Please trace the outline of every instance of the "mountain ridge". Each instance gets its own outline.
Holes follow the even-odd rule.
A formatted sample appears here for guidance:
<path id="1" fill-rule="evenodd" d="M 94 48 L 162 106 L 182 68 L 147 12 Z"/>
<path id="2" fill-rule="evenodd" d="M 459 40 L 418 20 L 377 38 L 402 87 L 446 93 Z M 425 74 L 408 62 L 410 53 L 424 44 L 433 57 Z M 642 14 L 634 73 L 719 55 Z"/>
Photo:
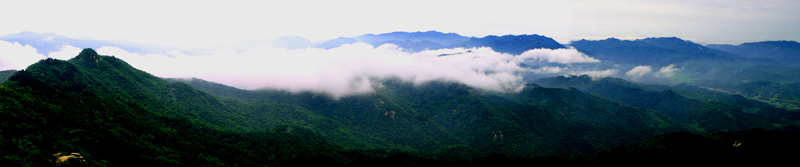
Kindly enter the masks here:
<path id="1" fill-rule="evenodd" d="M 44 59 L 14 74 L 0 85 L 0 126 L 6 135 L 0 136 L 0 148 L 11 152 L 0 152 L 4 162 L 14 165 L 32 164 L 51 165 L 50 153 L 78 152 L 86 158 L 88 164 L 103 166 L 108 165 L 139 166 L 148 165 L 167 166 L 212 164 L 217 165 L 233 164 L 241 166 L 266 165 L 279 166 L 305 164 L 358 164 L 385 165 L 396 159 L 404 160 L 403 164 L 414 163 L 443 163 L 500 162 L 489 154 L 523 157 L 552 154 L 565 155 L 609 149 L 615 146 L 639 143 L 669 132 L 684 131 L 693 126 L 705 127 L 740 128 L 735 121 L 707 122 L 693 122 L 700 125 L 682 125 L 666 112 L 629 106 L 571 88 L 547 88 L 529 84 L 518 94 L 487 93 L 460 83 L 438 81 L 416 84 L 394 79 L 380 80 L 383 85 L 371 93 L 334 99 L 323 94 L 308 92 L 293 93 L 279 90 L 248 91 L 200 80 L 164 80 L 137 69 L 116 57 L 100 55 L 92 49 L 85 49 L 71 60 Z M 732 116 L 728 110 L 737 110 L 736 106 L 714 104 L 706 111 L 716 117 Z M 660 98 L 687 101 L 676 92 L 669 90 L 655 94 Z M 687 120 L 705 120 L 703 116 Z M 586 77 L 578 83 L 587 83 Z M 453 161 L 441 161 L 435 157 Z"/>
<path id="2" fill-rule="evenodd" d="M 759 42 L 750 42 L 744 43 L 737 45 L 727 45 L 711 44 L 706 46 L 717 49 L 722 50 L 740 55 L 751 58 L 764 58 L 782 62 L 789 64 L 800 62 L 800 43 L 793 41 L 763 41 Z"/>

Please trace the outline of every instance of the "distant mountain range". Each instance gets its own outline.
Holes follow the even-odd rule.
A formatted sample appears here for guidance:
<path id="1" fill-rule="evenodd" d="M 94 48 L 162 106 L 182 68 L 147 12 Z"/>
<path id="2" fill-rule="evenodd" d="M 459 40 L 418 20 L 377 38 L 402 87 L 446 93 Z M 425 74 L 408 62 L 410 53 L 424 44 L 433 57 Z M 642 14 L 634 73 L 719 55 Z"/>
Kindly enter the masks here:
<path id="1" fill-rule="evenodd" d="M 119 48 L 130 52 L 143 54 L 154 53 L 161 53 L 168 51 L 165 47 L 145 44 L 139 44 L 127 41 L 113 41 L 89 39 L 81 39 L 71 38 L 52 33 L 37 33 L 25 31 L 19 33 L 0 36 L 0 40 L 11 42 L 16 42 L 22 45 L 29 45 L 37 49 L 38 53 L 46 56 L 51 52 L 60 51 L 64 45 L 70 45 L 79 48 L 99 48 L 105 46 L 110 46 Z"/>
<path id="2" fill-rule="evenodd" d="M 674 37 L 665 37 L 661 38 L 650 38 L 635 40 L 621 40 L 612 38 L 596 41 L 581 40 L 571 42 L 572 46 L 588 54 L 603 59 L 623 63 L 643 65 L 665 66 L 671 64 L 680 63 L 692 60 L 729 61 L 738 57 L 737 55 L 710 48 Z"/>
<path id="3" fill-rule="evenodd" d="M 740 95 L 718 94 L 709 94 L 702 91 L 691 91 L 698 89 L 685 85 L 678 87 L 668 87 L 661 85 L 649 85 L 639 84 L 616 78 L 606 78 L 594 80 L 587 76 L 578 76 L 566 77 L 560 76 L 558 77 L 541 79 L 534 82 L 543 86 L 561 88 L 573 88 L 614 101 L 642 108 L 663 111 L 672 118 L 699 131 L 706 131 L 710 129 L 723 130 L 737 130 L 755 128 L 777 128 L 770 123 L 800 121 L 800 113 L 784 110 L 753 100 L 744 98 Z M 687 97 L 681 94 L 691 95 L 693 97 Z M 788 118 L 791 120 L 783 120 Z"/>
<path id="4" fill-rule="evenodd" d="M 545 162 L 580 166 L 585 165 L 647 164 L 628 160 L 633 157 L 662 163 L 661 158 L 679 157 L 684 159 L 662 160 L 667 164 L 689 160 L 716 162 L 697 157 L 709 156 L 737 162 L 752 162 L 740 157 L 715 157 L 750 155 L 763 159 L 760 151 L 797 148 L 793 145 L 780 148 L 770 147 L 773 142 L 788 143 L 798 138 L 798 134 L 762 130 L 796 130 L 800 122 L 798 111 L 778 108 L 762 102 L 693 85 L 664 86 L 640 84 L 617 78 L 593 78 L 588 75 L 538 79 L 518 92 L 488 92 L 455 82 L 437 81 L 415 84 L 394 78 L 372 79 L 381 85 L 372 92 L 335 99 L 326 94 L 277 90 L 244 90 L 198 79 L 163 79 L 142 71 L 115 57 L 102 55 L 88 47 L 74 58 L 67 60 L 46 59 L 29 66 L 25 70 L 0 72 L 0 99 L 0 151 L 1 163 L 13 166 L 45 166 L 54 164 L 52 154 L 78 152 L 86 161 L 74 159 L 68 165 L 169 166 L 191 166 L 214 165 L 248 166 L 349 165 L 370 166 L 434 164 L 461 165 L 480 164 Z M 644 40 L 626 41 L 611 39 L 600 41 L 578 41 L 576 48 L 609 61 L 625 62 L 625 56 L 655 53 L 633 63 L 683 63 L 695 61 L 747 64 L 749 59 L 732 57 L 725 53 L 675 38 L 649 38 Z M 471 38 L 459 43 L 466 45 L 503 45 L 516 46 L 497 50 L 512 52 L 534 47 L 556 47 L 546 37 L 534 35 Z M 794 85 L 739 81 L 736 85 L 752 92 L 795 91 Z M 286 43 L 309 44 L 299 37 L 282 38 Z M 771 72 L 792 71 L 791 67 L 777 67 Z M 343 38 L 331 43 L 345 43 L 353 41 Z M 525 159 L 525 157 L 555 155 L 550 157 Z M 708 67 L 722 71 L 729 67 Z M 782 155 L 780 161 L 793 157 Z M 752 128 L 763 128 L 740 132 Z"/>
<path id="5" fill-rule="evenodd" d="M 319 44 L 315 44 L 309 40 L 299 37 L 286 37 L 280 38 L 274 41 L 278 46 L 283 46 L 290 49 L 296 49 L 312 47 L 317 47 L 327 49 L 338 47 L 344 44 L 351 44 L 357 42 L 361 42 L 369 44 L 375 47 L 385 44 L 391 43 L 411 52 L 419 52 L 419 51 L 461 47 L 465 48 L 478 47 L 490 47 L 498 52 L 518 55 L 528 50 L 535 49 L 559 49 L 565 47 L 554 40 L 547 37 L 534 34 L 532 35 L 516 35 L 494 36 L 492 35 L 480 38 L 474 37 L 467 37 L 452 33 L 443 33 L 435 31 L 429 31 L 425 32 L 396 32 L 380 34 L 367 34 L 351 38 L 342 37 L 326 41 Z"/>
<path id="6" fill-rule="evenodd" d="M 262 150 L 251 150 L 246 145 L 273 147 L 282 139 L 262 139 L 257 136 L 278 137 L 268 131 L 294 134 L 299 133 L 308 141 L 309 148 L 320 148 L 314 154 L 345 148 L 359 150 L 373 148 L 417 152 L 421 155 L 432 155 L 456 147 L 473 150 L 480 156 L 494 153 L 521 156 L 575 153 L 579 151 L 596 151 L 616 145 L 639 142 L 656 135 L 686 129 L 659 112 L 628 107 L 572 89 L 552 89 L 530 85 L 519 93 L 513 94 L 486 93 L 459 83 L 433 81 L 420 85 L 389 79 L 382 82 L 385 86 L 374 93 L 334 99 L 324 94 L 277 91 L 248 91 L 199 80 L 165 80 L 136 69 L 116 57 L 98 55 L 94 50 L 86 49 L 70 61 L 46 59 L 12 75 L 0 88 L 0 120 L 4 131 L 0 148 L 8 151 L 13 141 L 29 141 L 31 147 L 26 148 L 48 153 L 63 151 L 78 151 L 95 163 L 134 164 L 207 163 L 212 160 L 197 157 L 213 156 L 227 163 L 247 163 L 228 156 L 251 157 Z M 35 155 L 31 152 L 19 153 L 39 159 L 45 154 Z M 139 157 L 140 161 L 124 161 L 123 157 Z M 286 139 L 292 145 L 304 142 Z M 280 152 L 265 152 L 265 158 Z M 110 154 L 114 149 L 125 153 Z M 19 130 L 7 131 L 9 125 Z M 304 152 L 284 150 L 293 154 Z M 278 158 L 293 160 L 290 156 Z"/>
<path id="7" fill-rule="evenodd" d="M 732 53 L 739 55 L 743 57 L 754 58 L 759 58 L 770 59 L 788 64 L 795 64 L 800 63 L 800 43 L 793 41 L 764 41 L 762 42 L 757 42 L 745 43 L 738 45 L 729 45 L 715 44 L 707 45 L 708 47 Z"/>
<path id="8" fill-rule="evenodd" d="M 661 37 L 659 38 L 648 38 L 630 41 L 611 38 L 603 40 L 592 41 L 586 40 L 572 41 L 570 45 L 590 55 L 613 61 L 638 64 L 652 64 L 656 63 L 665 64 L 679 62 L 692 59 L 713 59 L 736 58 L 740 57 L 779 61 L 792 63 L 800 60 L 800 43 L 793 41 L 769 41 L 746 43 L 739 45 L 710 44 L 705 46 L 675 37 Z M 498 52 L 517 55 L 531 49 L 554 49 L 567 48 L 547 36 L 535 35 L 513 35 L 477 37 L 468 37 L 453 33 L 445 33 L 434 31 L 426 32 L 395 32 L 380 34 L 366 34 L 354 37 L 342 37 L 317 43 L 298 36 L 283 37 L 269 41 L 277 46 L 292 49 L 299 49 L 313 47 L 329 49 L 357 42 L 363 42 L 376 47 L 383 44 L 391 43 L 409 51 L 415 52 L 445 48 L 466 47 L 490 47 Z M 88 39 L 75 39 L 51 33 L 36 33 L 27 31 L 14 34 L 10 34 L 0 37 L 1 40 L 18 43 L 36 48 L 39 53 L 45 55 L 50 52 L 59 51 L 61 46 L 66 44 L 81 48 L 98 48 L 104 46 L 111 46 L 120 48 L 130 52 L 143 54 L 152 53 L 160 53 L 168 50 L 167 47 L 135 43 L 126 41 L 111 41 Z"/>

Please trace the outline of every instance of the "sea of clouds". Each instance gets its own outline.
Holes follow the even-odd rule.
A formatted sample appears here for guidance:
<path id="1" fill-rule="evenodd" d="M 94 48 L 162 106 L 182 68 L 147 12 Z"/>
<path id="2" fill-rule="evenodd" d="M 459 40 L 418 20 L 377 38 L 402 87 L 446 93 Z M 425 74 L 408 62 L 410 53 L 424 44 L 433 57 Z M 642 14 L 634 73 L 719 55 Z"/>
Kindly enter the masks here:
<path id="1" fill-rule="evenodd" d="M 178 51 L 173 51 L 160 54 L 138 54 L 115 47 L 107 47 L 95 48 L 99 54 L 112 56 L 124 60 L 134 67 L 162 78 L 198 78 L 243 89 L 280 89 L 294 92 L 309 91 L 329 94 L 336 98 L 348 95 L 371 92 L 381 84 L 374 79 L 396 78 L 417 84 L 432 81 L 448 81 L 461 83 L 484 90 L 500 92 L 515 92 L 524 88 L 523 73 L 559 75 L 588 75 L 596 78 L 617 75 L 620 69 L 581 70 L 580 68 L 571 68 L 573 64 L 588 64 L 602 62 L 573 49 L 536 49 L 527 51 L 519 55 L 513 55 L 495 52 L 490 48 L 462 48 L 431 50 L 412 53 L 392 44 L 386 44 L 376 47 L 363 43 L 348 44 L 329 49 L 314 48 L 296 49 L 288 49 L 265 43 L 263 44 L 223 48 L 207 54 L 199 55 L 187 55 Z M 0 70 L 11 69 L 22 69 L 41 59 L 48 58 L 67 60 L 77 55 L 82 49 L 67 45 L 62 46 L 60 51 L 52 52 L 46 55 L 38 54 L 35 48 L 5 41 L 0 41 Z M 657 72 L 651 72 L 650 66 L 639 66 L 627 71 L 624 75 L 633 78 L 649 75 L 658 76 L 668 76 L 677 69 L 672 66 L 662 68 Z M 526 63 L 531 64 L 545 64 L 534 68 L 520 65 Z M 546 66 L 553 63 L 559 66 Z"/>

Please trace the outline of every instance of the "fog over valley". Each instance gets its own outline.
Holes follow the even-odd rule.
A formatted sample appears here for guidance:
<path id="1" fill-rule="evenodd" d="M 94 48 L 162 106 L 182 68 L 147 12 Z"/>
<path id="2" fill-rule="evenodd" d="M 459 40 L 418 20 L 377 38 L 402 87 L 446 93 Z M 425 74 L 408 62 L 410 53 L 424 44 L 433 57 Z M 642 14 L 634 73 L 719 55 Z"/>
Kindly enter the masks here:
<path id="1" fill-rule="evenodd" d="M 126 61 L 133 66 L 160 77 L 171 78 L 190 78 L 194 77 L 246 89 L 274 88 L 294 91 L 313 91 L 332 94 L 337 97 L 357 93 L 370 92 L 373 86 L 378 86 L 373 79 L 396 77 L 408 82 L 421 83 L 433 80 L 455 81 L 486 90 L 504 92 L 515 92 L 520 90 L 524 84 L 522 77 L 522 73 L 547 74 L 590 74 L 594 76 L 603 77 L 615 74 L 604 71 L 593 71 L 569 68 L 573 64 L 599 63 L 600 61 L 577 51 L 573 48 L 565 49 L 531 49 L 519 55 L 495 52 L 490 47 L 454 48 L 408 52 L 391 43 L 374 46 L 364 43 L 359 42 L 328 49 L 310 47 L 299 49 L 289 49 L 269 43 L 258 45 L 226 48 L 202 55 L 186 55 L 177 50 L 161 54 L 143 54 L 135 53 L 111 46 L 96 48 L 100 55 L 111 55 Z M 3 65 L 4 69 L 20 69 L 43 58 L 51 58 L 67 60 L 78 54 L 81 49 L 70 45 L 62 45 L 60 50 L 41 55 L 28 45 L 23 46 L 18 43 L 4 42 L 5 59 L 11 60 Z M 544 64 L 538 68 L 522 68 L 519 64 Z M 545 66 L 552 63 L 560 66 Z"/>
<path id="2" fill-rule="evenodd" d="M 800 77 L 800 1 L 783 0 L 692 1 L 686 0 L 649 1 L 631 0 L 605 1 L 577 0 L 555 1 L 527 1 L 501 0 L 480 2 L 412 0 L 392 2 L 356 0 L 332 1 L 153 1 L 149 0 L 125 2 L 90 0 L 64 1 L 8 1 L 0 5 L 0 101 L 0 165 L 5 166 L 58 166 L 62 167 L 151 166 L 489 166 L 505 165 L 520 166 L 776 166 L 794 163 L 800 144 Z"/>

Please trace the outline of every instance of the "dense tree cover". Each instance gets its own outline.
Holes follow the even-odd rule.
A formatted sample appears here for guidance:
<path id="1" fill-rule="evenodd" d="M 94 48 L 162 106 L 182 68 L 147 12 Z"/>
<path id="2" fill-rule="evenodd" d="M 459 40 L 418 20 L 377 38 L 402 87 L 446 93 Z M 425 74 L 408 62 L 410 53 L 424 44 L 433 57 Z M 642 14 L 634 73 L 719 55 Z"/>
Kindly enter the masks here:
<path id="1" fill-rule="evenodd" d="M 719 87 L 720 84 L 735 84 L 758 81 L 772 81 L 776 82 L 797 81 L 797 68 L 792 64 L 787 65 L 771 59 L 743 57 L 736 54 L 707 47 L 682 39 L 671 37 L 669 38 L 650 38 L 635 40 L 621 40 L 613 38 L 595 41 L 584 40 L 572 41 L 571 46 L 586 54 L 599 59 L 634 66 L 650 66 L 656 69 L 670 65 L 680 69 L 680 75 L 671 77 L 672 82 L 665 84 L 689 83 L 696 85 Z"/>
<path id="2" fill-rule="evenodd" d="M 15 70 L 3 70 L 5 71 L 0 71 L 0 83 L 1 83 L 8 79 L 8 77 L 9 77 L 14 73 L 18 71 Z"/>
<path id="3" fill-rule="evenodd" d="M 293 93 L 275 90 L 247 91 L 200 80 L 164 80 L 143 72 L 112 56 L 102 56 L 89 49 L 69 61 L 46 59 L 15 73 L 0 85 L 0 163 L 12 166 L 47 166 L 55 164 L 54 153 L 80 153 L 87 162 L 72 160 L 69 166 L 268 166 L 333 165 L 380 166 L 525 164 L 558 164 L 573 165 L 602 164 L 619 157 L 651 152 L 637 152 L 621 154 L 583 154 L 571 157 L 564 157 L 573 153 L 598 151 L 616 146 L 640 142 L 657 135 L 675 131 L 692 130 L 680 121 L 670 120 L 671 115 L 662 111 L 631 107 L 573 89 L 545 88 L 530 84 L 519 93 L 507 94 L 481 91 L 459 83 L 433 82 L 417 85 L 394 79 L 382 80 L 383 86 L 372 93 L 334 99 L 327 95 L 308 92 Z M 737 107 L 720 103 L 703 110 L 713 115 L 727 115 Z M 698 122 L 699 127 L 739 127 L 728 122 Z M 668 90 L 656 94 L 668 99 L 686 99 Z M 725 136 L 737 132 L 719 132 L 717 140 L 729 140 Z M 704 148 L 690 147 L 683 152 Z M 546 157 L 522 158 L 552 154 Z"/>
<path id="4" fill-rule="evenodd" d="M 772 129 L 784 126 L 798 126 L 799 120 L 792 117 L 782 117 L 790 115 L 797 115 L 795 111 L 789 111 L 781 109 L 753 100 L 745 98 L 739 95 L 721 94 L 713 92 L 697 90 L 701 88 L 684 85 L 673 88 L 657 85 L 648 85 L 638 84 L 615 78 L 606 78 L 594 80 L 585 76 L 556 77 L 537 80 L 537 84 L 548 87 L 559 87 L 563 88 L 570 87 L 600 96 L 604 98 L 632 106 L 661 111 L 668 115 L 670 119 L 674 119 L 695 132 L 702 132 L 710 130 L 744 130 L 754 128 L 763 128 Z M 687 93 L 692 98 L 687 98 L 682 93 Z"/>
<path id="5" fill-rule="evenodd" d="M 739 91 L 744 94 L 767 97 L 772 98 L 783 99 L 791 101 L 800 101 L 800 83 L 779 83 L 764 81 L 760 82 L 756 82 L 741 84 L 732 89 Z"/>
<path id="6" fill-rule="evenodd" d="M 672 37 L 670 38 L 650 38 L 635 40 L 621 40 L 612 38 L 596 41 L 581 40 L 571 42 L 572 46 L 589 55 L 600 59 L 633 66 L 649 66 L 656 69 L 671 65 L 680 70 L 670 77 L 668 82 L 660 81 L 650 81 L 668 85 L 679 84 L 684 84 L 714 89 L 720 91 L 741 95 L 748 98 L 758 99 L 788 109 L 797 110 L 800 106 L 797 100 L 798 94 L 793 89 L 800 80 L 800 67 L 793 62 L 798 52 L 799 43 L 792 41 L 771 41 L 748 43 L 737 45 L 712 45 L 704 46 L 682 39 Z"/>
<path id="7" fill-rule="evenodd" d="M 595 153 L 574 155 L 568 158 L 570 163 L 577 166 L 749 166 L 754 165 L 777 166 L 791 163 L 792 159 L 798 155 L 796 151 L 800 145 L 792 143 L 800 138 L 800 133 L 796 132 L 772 131 L 766 131 L 762 129 L 752 129 L 745 131 L 711 131 L 702 135 L 685 132 L 676 132 L 657 136 L 651 139 L 641 143 L 630 145 L 614 147 L 608 150 Z"/>
<path id="8" fill-rule="evenodd" d="M 393 145 L 381 144 L 403 150 L 435 151 L 453 144 L 468 145 L 485 154 L 498 153 L 520 156 L 544 155 L 553 153 L 566 154 L 582 151 L 595 151 L 615 145 L 641 141 L 654 135 L 683 129 L 679 124 L 669 120 L 664 113 L 632 108 L 589 95 L 576 90 L 542 88 L 529 84 L 520 94 L 502 94 L 480 91 L 462 84 L 442 82 L 433 82 L 417 85 L 392 79 L 382 81 L 383 86 L 371 94 L 352 96 L 335 100 L 325 95 L 306 93 L 295 94 L 275 90 L 245 91 L 197 79 L 190 80 L 173 80 L 184 82 L 204 91 L 225 98 L 237 99 L 235 103 L 271 103 L 294 104 L 338 123 L 333 128 L 319 129 L 333 125 L 311 127 L 336 142 L 348 146 L 382 146 L 374 143 L 391 143 Z M 359 134 L 340 139 L 330 131 L 339 133 L 338 128 Z"/>

